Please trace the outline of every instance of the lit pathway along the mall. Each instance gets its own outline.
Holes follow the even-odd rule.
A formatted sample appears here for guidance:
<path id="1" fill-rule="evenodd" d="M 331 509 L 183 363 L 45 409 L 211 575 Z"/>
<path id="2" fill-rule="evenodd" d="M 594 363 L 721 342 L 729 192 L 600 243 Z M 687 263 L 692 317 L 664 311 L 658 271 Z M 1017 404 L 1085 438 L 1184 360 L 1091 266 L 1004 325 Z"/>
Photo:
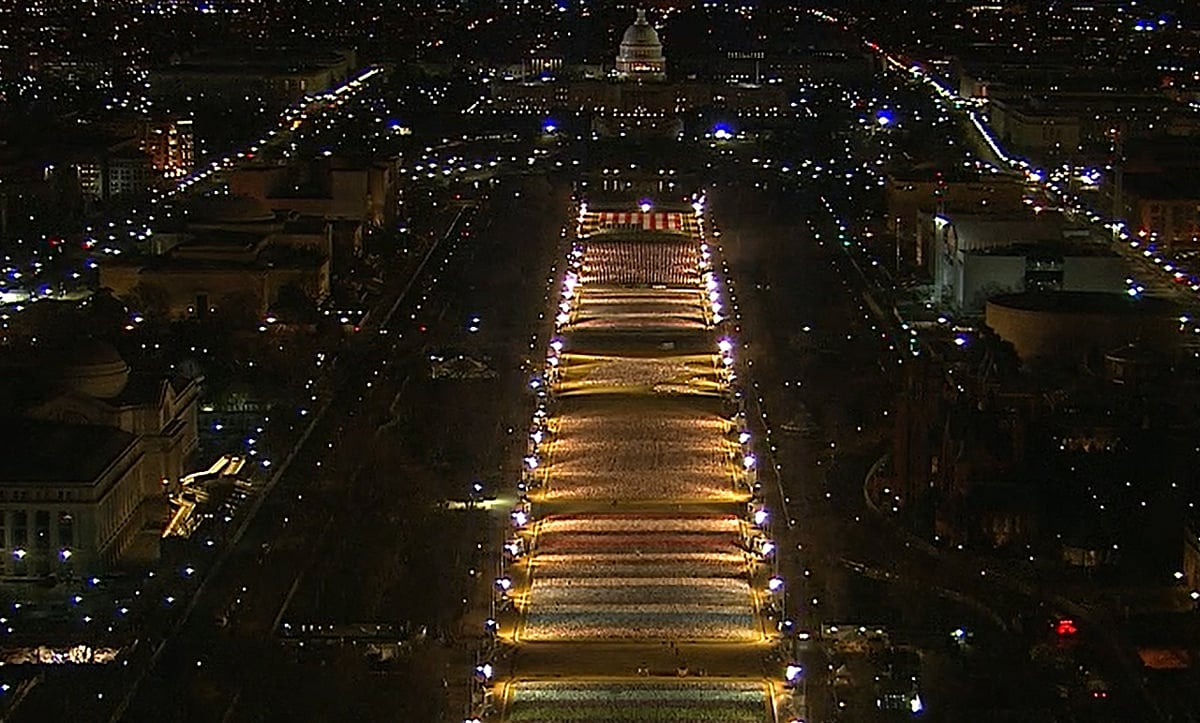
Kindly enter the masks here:
<path id="1" fill-rule="evenodd" d="M 496 635 L 510 650 L 507 661 L 488 669 L 491 703 L 502 721 L 777 721 L 790 694 L 767 661 L 778 638 L 772 615 L 779 607 L 772 549 L 754 493 L 756 475 L 736 386 L 732 341 L 724 336 L 719 281 L 713 274 L 698 208 L 650 213 L 584 210 L 544 374 L 535 384 L 544 392 L 533 427 L 524 485 L 528 502 L 516 511 L 505 573 L 498 583 L 507 611 L 498 617 Z"/>

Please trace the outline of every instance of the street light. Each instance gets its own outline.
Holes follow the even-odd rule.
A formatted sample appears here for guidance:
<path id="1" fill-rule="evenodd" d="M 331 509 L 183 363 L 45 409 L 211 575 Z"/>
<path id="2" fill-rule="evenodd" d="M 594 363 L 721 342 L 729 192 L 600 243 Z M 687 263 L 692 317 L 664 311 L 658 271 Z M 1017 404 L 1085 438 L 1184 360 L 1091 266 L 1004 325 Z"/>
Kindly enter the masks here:
<path id="1" fill-rule="evenodd" d="M 785 669 L 785 678 L 787 682 L 793 684 L 798 681 L 803 673 L 803 667 L 796 663 L 789 663 Z"/>

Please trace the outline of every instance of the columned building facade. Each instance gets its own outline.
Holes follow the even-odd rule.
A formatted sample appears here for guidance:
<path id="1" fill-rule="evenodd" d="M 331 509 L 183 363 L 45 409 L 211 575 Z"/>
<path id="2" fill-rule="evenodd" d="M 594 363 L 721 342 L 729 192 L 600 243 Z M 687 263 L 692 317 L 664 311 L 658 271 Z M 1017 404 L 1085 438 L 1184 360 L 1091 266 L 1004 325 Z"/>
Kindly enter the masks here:
<path id="1" fill-rule="evenodd" d="M 132 373 L 114 347 L 94 339 L 80 343 L 57 372 L 57 391 L 22 414 L 0 417 L 0 428 L 13 453 L 0 458 L 0 581 L 82 577 L 104 572 L 125 562 L 140 562 L 154 557 L 167 510 L 166 493 L 177 485 L 198 443 L 197 406 L 199 391 L 197 382 Z"/>

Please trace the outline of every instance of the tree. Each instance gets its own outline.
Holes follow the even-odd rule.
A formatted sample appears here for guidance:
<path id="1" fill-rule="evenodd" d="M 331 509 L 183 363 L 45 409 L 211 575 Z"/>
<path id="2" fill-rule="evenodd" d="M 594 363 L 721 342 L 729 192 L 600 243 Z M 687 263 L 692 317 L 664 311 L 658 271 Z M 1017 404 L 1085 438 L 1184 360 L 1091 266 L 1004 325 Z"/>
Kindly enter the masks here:
<path id="1" fill-rule="evenodd" d="M 260 307 L 256 295 L 250 290 L 240 290 L 223 295 L 216 305 L 218 321 L 231 330 L 247 329 L 256 326 L 260 321 L 258 317 Z"/>
<path id="2" fill-rule="evenodd" d="M 315 303 L 302 287 L 295 283 L 289 283 L 280 288 L 272 308 L 281 320 L 290 323 L 312 324 L 316 322 L 318 315 Z"/>
<path id="3" fill-rule="evenodd" d="M 105 334 L 115 333 L 129 322 L 129 310 L 124 302 L 114 296 L 112 289 L 104 287 L 97 290 L 89 299 L 86 308 L 86 322 L 96 333 Z"/>
<path id="4" fill-rule="evenodd" d="M 141 281 L 136 284 L 130 293 L 120 299 L 132 310 L 140 313 L 145 317 L 156 320 L 161 320 L 169 317 L 170 309 L 169 295 L 166 290 L 158 285 Z"/>

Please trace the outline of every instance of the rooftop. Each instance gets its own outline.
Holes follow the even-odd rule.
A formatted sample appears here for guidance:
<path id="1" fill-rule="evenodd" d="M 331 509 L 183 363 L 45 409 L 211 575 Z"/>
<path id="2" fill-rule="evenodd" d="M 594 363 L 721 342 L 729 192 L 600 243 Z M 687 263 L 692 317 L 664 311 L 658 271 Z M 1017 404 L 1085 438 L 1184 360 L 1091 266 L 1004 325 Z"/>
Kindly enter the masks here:
<path id="1" fill-rule="evenodd" d="M 198 54 L 158 69 L 158 72 L 196 74 L 231 75 L 280 75 L 305 72 L 335 66 L 348 60 L 349 56 L 345 51 L 314 51 L 295 48 L 269 48 L 257 47 L 231 52 L 227 49 Z"/>
<path id="2" fill-rule="evenodd" d="M 1118 257 L 1117 252 L 1107 245 L 1084 241 L 1073 241 L 1065 240 L 1046 240 L 1034 242 L 1019 242 L 1006 245 L 991 246 L 983 248 L 965 250 L 963 253 L 1000 256 L 1018 255 L 1036 258 L 1073 257 Z"/>
<path id="3" fill-rule="evenodd" d="M 0 484 L 23 483 L 90 483 L 135 442 L 135 436 L 119 429 L 103 426 L 20 419 L 0 422 L 0 436 L 11 453 L 0 456 Z"/>
<path id="4" fill-rule="evenodd" d="M 987 303 L 1018 310 L 1033 311 L 1106 314 L 1113 315 L 1166 315 L 1178 313 L 1176 306 L 1167 300 L 1150 297 L 1136 298 L 1120 293 L 1077 291 L 1060 291 L 1056 292 L 1027 292 L 1001 295 L 991 298 Z"/>
<path id="5" fill-rule="evenodd" d="M 628 27 L 624 33 L 621 43 L 622 46 L 662 48 L 662 44 L 656 31 L 649 23 L 645 15 L 645 9 L 638 9 L 636 21 Z"/>
<path id="6" fill-rule="evenodd" d="M 1124 187 L 1129 193 L 1147 200 L 1178 200 L 1189 201 L 1200 198 L 1200 191 L 1195 182 L 1195 178 L 1192 174 L 1170 173 L 1147 173 L 1143 174 L 1127 174 L 1123 177 Z"/>

